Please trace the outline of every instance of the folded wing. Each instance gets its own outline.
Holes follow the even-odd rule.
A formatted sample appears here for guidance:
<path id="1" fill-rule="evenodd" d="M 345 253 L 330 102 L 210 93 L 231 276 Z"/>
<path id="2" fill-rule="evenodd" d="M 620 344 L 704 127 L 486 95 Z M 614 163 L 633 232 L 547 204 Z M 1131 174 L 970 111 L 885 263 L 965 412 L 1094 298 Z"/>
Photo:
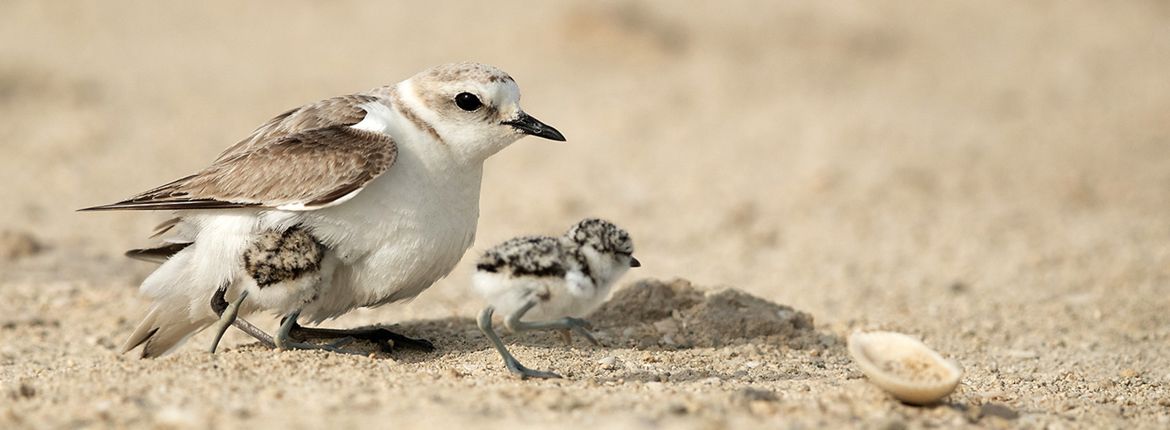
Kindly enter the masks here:
<path id="1" fill-rule="evenodd" d="M 212 165 L 200 172 L 158 187 L 117 203 L 89 208 L 82 210 L 171 210 L 264 207 L 291 210 L 312 210 L 340 203 L 355 195 L 371 181 L 391 167 L 396 160 L 397 147 L 388 135 L 354 128 L 350 126 L 360 121 L 365 113 L 355 102 L 361 102 L 367 96 L 346 96 L 355 100 L 336 98 L 333 106 L 320 103 L 285 113 L 257 130 L 253 135 L 224 152 Z"/>

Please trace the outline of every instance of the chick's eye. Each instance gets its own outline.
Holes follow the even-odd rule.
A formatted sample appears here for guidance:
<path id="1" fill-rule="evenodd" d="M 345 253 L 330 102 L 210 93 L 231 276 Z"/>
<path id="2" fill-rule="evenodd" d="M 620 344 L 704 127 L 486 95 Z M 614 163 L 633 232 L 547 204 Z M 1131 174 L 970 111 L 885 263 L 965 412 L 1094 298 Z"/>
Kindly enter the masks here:
<path id="1" fill-rule="evenodd" d="M 483 105 L 482 104 L 478 97 L 470 93 L 463 92 L 465 93 L 459 93 L 455 98 L 455 102 L 458 107 L 466 111 L 474 111 Z"/>

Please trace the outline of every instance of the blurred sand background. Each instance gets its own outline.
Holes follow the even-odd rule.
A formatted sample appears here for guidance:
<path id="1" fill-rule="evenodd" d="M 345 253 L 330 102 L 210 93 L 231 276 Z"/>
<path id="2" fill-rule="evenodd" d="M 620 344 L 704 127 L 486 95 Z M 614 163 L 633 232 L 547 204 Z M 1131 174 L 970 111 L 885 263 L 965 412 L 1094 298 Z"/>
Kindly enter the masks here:
<path id="1" fill-rule="evenodd" d="M 1170 425 L 1170 20 L 1170 2 L 1011 1 L 929 2 L 421 2 L 164 2 L 0 0 L 0 333 L 0 428 L 170 427 L 191 428 L 319 428 L 332 425 L 390 428 L 485 428 L 1018 427 L 1164 427 Z M 566 380 L 521 382 L 509 376 L 469 319 L 482 304 L 468 293 L 469 260 L 413 303 L 353 312 L 328 326 L 393 323 L 437 341 L 440 351 L 354 357 L 311 352 L 273 353 L 232 332 L 222 355 L 206 355 L 206 333 L 168 357 L 149 361 L 116 351 L 146 308 L 135 287 L 153 266 L 121 257 L 122 250 L 152 243 L 145 237 L 164 213 L 73 213 L 76 208 L 114 201 L 196 170 L 269 117 L 305 102 L 395 82 L 431 65 L 463 59 L 496 64 L 518 79 L 527 111 L 565 132 L 567 144 L 526 138 L 487 162 L 477 251 L 518 233 L 556 233 L 585 215 L 611 218 L 632 231 L 643 266 L 624 280 L 684 278 L 703 288 L 730 286 L 813 315 L 817 342 L 797 346 L 766 340 L 716 347 L 629 346 L 613 327 L 606 348 L 564 348 L 546 334 L 513 339 L 513 352 L 530 367 L 558 370 Z M 845 335 L 863 327 L 910 332 L 966 367 L 963 385 L 945 404 L 927 409 L 899 404 L 865 381 L 841 347 Z M 274 316 L 251 318 L 271 328 Z"/>

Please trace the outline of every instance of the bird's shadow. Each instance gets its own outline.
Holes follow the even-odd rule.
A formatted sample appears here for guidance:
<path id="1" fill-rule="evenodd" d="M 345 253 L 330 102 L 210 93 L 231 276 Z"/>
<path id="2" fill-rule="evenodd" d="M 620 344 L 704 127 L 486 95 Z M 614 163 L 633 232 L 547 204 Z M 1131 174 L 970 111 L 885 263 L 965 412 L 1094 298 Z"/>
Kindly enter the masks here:
<path id="1" fill-rule="evenodd" d="M 403 363 L 411 364 L 437 360 L 447 355 L 489 350 L 494 350 L 488 339 L 480 330 L 474 319 L 465 317 L 450 317 L 441 319 L 410 321 L 400 323 L 363 326 L 356 329 L 386 329 L 408 337 L 426 339 L 434 344 L 436 350 L 428 352 L 405 348 L 401 348 L 388 352 L 381 352 L 373 342 L 358 341 L 345 346 L 347 351 L 382 359 L 390 359 Z M 721 380 L 733 380 L 744 376 L 735 373 L 715 372 L 710 369 L 674 369 L 668 373 L 620 368 L 596 379 L 600 382 L 612 381 L 669 382 L 688 382 L 717 378 Z M 519 345 L 541 348 L 562 349 L 567 347 L 559 333 L 551 330 L 525 332 L 517 334 L 507 332 L 500 323 L 495 328 L 509 348 Z M 601 345 L 595 346 L 575 335 L 572 339 L 572 347 L 587 350 L 601 351 L 634 349 L 667 353 L 685 348 L 655 347 L 647 348 L 632 346 L 620 340 L 602 336 L 599 340 Z M 752 379 L 760 381 L 793 380 L 816 378 L 816 375 L 803 372 L 754 375 Z M 597 326 L 611 332 L 620 325 L 603 318 L 591 321 Z M 558 369 L 567 377 L 579 376 L 569 369 Z M 843 347 L 838 345 L 838 353 L 844 354 Z"/>

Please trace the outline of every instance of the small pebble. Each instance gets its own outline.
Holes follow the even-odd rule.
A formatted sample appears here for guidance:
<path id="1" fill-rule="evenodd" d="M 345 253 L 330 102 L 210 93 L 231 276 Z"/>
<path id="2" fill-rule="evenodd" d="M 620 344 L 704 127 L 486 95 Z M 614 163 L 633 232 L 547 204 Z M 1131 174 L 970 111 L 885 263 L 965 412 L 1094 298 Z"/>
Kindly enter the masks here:
<path id="1" fill-rule="evenodd" d="M 597 362 L 603 369 L 610 370 L 616 369 L 617 361 L 618 361 L 617 357 L 613 356 L 608 356 L 598 360 Z"/>

